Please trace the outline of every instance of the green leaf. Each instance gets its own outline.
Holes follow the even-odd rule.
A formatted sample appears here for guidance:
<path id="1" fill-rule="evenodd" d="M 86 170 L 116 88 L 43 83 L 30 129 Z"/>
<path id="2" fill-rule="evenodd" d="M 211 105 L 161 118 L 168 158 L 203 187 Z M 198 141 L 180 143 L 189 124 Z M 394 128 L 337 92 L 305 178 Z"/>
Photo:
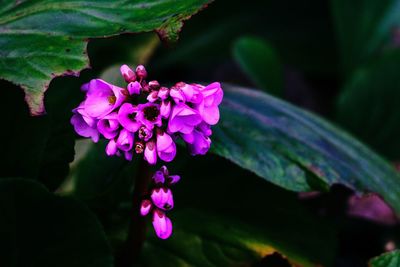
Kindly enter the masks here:
<path id="1" fill-rule="evenodd" d="M 400 26 L 400 0 L 394 0 L 371 1 L 355 0 L 350 2 L 345 0 L 331 0 L 333 9 L 334 19 L 342 57 L 343 64 L 347 73 L 352 72 L 357 66 L 366 62 L 380 52 L 381 49 L 389 45 L 393 42 L 395 32 Z"/>
<path id="2" fill-rule="evenodd" d="M 396 250 L 391 252 L 385 253 L 383 254 L 370 260 L 369 265 L 371 267 L 396 267 L 400 266 L 400 251 L 398 250 Z"/>
<path id="3" fill-rule="evenodd" d="M 43 96 L 52 78 L 56 76 L 72 74 L 77 75 L 80 70 L 89 66 L 86 48 L 88 38 L 104 37 L 124 33 L 146 32 L 156 30 L 162 38 L 174 41 L 178 38 L 177 34 L 185 21 L 211 1 L 209 0 L 180 0 L 148 1 L 144 0 L 129 2 L 121 0 L 112 2 L 92 0 L 83 2 L 78 0 L 58 1 L 41 0 L 27 1 L 19 1 L 3 0 L 0 6 L 0 46 L 2 47 L 0 61 L 0 77 L 10 81 L 22 87 L 25 93 L 25 99 L 28 103 L 31 113 L 36 115 L 44 112 Z"/>
<path id="4" fill-rule="evenodd" d="M 113 267 L 113 258 L 103 231 L 93 214 L 79 202 L 70 198 L 60 197 L 48 192 L 44 187 L 32 181 L 12 178 L 14 179 L 0 179 L 0 262 L 2 266 L 37 266 L 50 267 L 57 266 L 61 267 L 80 266 L 85 267 L 90 266 Z"/>
<path id="5" fill-rule="evenodd" d="M 254 37 L 242 37 L 236 41 L 233 46 L 233 55 L 235 60 L 242 70 L 251 80 L 257 88 L 265 89 L 270 93 L 277 96 L 281 96 L 283 88 L 283 68 L 277 53 L 273 47 L 262 39 Z"/>
<path id="6" fill-rule="evenodd" d="M 384 160 L 354 138 L 315 115 L 258 91 L 228 85 L 224 85 L 224 98 L 221 108 L 221 118 L 219 124 L 213 128 L 213 139 L 212 152 L 231 160 L 238 165 L 251 171 L 271 182 L 290 190 L 299 191 L 305 191 L 327 189 L 331 184 L 339 183 L 361 192 L 377 192 L 400 214 L 400 178 L 396 171 Z"/>
<path id="7" fill-rule="evenodd" d="M 399 75 L 400 63 L 400 49 L 385 52 L 379 59 L 362 68 L 358 69 L 351 78 L 345 85 L 339 97 L 336 105 L 338 122 L 376 150 L 388 158 L 395 160 L 399 159 L 400 155 L 400 141 L 398 137 L 400 134 L 400 126 L 398 122 L 400 121 L 400 79 Z"/>

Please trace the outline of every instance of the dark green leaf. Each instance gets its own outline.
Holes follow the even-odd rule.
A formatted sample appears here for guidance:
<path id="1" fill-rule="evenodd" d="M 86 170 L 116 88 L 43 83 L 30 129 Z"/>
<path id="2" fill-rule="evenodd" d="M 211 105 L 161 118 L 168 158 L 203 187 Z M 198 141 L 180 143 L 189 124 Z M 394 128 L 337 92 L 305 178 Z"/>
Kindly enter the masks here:
<path id="1" fill-rule="evenodd" d="M 281 96 L 283 88 L 283 71 L 281 63 L 276 50 L 268 43 L 261 39 L 253 37 L 242 37 L 235 42 L 233 46 L 233 54 L 234 58 L 242 70 L 253 82 L 256 87 L 265 89 L 270 93 L 277 96 Z"/>
<path id="2" fill-rule="evenodd" d="M 23 96 L 21 91 L 15 86 L 5 81 L 1 81 L 1 87 L 0 98 L 4 100 L 0 110 L 4 114 L 8 115 L 4 117 L 3 122 L 6 127 L 0 134 L 3 141 L 3 148 L 2 161 L 1 176 L 6 177 L 24 177 L 38 180 L 45 184 L 50 190 L 55 190 L 63 180 L 69 171 L 69 162 L 73 161 L 75 136 L 73 128 L 70 123 L 71 111 L 76 106 L 83 97 L 79 89 L 82 80 L 74 77 L 64 77 L 58 78 L 53 81 L 47 94 L 46 103 L 48 107 L 48 115 L 40 117 L 31 117 L 27 108 L 23 101 Z"/>
<path id="3" fill-rule="evenodd" d="M 345 86 L 337 102 L 337 117 L 340 124 L 353 133 L 366 143 L 370 145 L 379 152 L 389 158 L 395 160 L 399 159 L 400 155 L 400 142 L 399 138 L 400 132 L 400 78 L 399 74 L 400 64 L 400 50 L 388 51 L 378 60 L 363 68 L 357 70 Z"/>
<path id="4" fill-rule="evenodd" d="M 396 251 L 389 252 L 381 255 L 370 260 L 369 265 L 371 267 L 396 267 L 400 266 L 400 251 L 398 250 L 394 250 Z"/>
<path id="5" fill-rule="evenodd" d="M 361 192 L 371 191 L 379 193 L 399 214 L 400 210 L 400 177 L 389 164 L 357 140 L 317 116 L 261 92 L 227 85 L 222 86 L 225 93 L 224 100 L 221 106 L 221 118 L 219 123 L 214 129 L 212 151 L 257 174 L 267 180 L 288 189 L 296 191 L 307 191 L 319 189 L 327 189 L 331 184 L 339 183 Z"/>
<path id="6" fill-rule="evenodd" d="M 43 96 L 52 78 L 56 76 L 68 74 L 76 74 L 82 69 L 88 67 L 88 59 L 86 53 L 87 38 L 103 37 L 128 32 L 144 32 L 156 30 L 162 38 L 175 41 L 184 21 L 200 10 L 210 0 L 182 0 L 148 1 L 144 0 L 132 2 L 126 1 L 81 1 L 77 0 L 61 1 L 38 0 L 32 1 L 19 1 L 3 0 L 0 6 L 0 43 L 1 49 L 0 56 L 0 77 L 21 86 L 25 92 L 25 98 L 29 105 L 32 114 L 39 114 L 44 113 Z"/>
<path id="7" fill-rule="evenodd" d="M 332 0 L 332 4 L 335 23 L 337 33 L 342 56 L 343 65 L 348 73 L 352 72 L 358 65 L 366 62 L 372 57 L 379 53 L 381 49 L 391 45 L 394 39 L 395 33 L 400 26 L 400 0 L 388 0 L 372 1 L 356 0 L 352 1 L 342 0 Z"/>
<path id="8" fill-rule="evenodd" d="M 90 211 L 80 203 L 70 198 L 60 197 L 50 193 L 40 185 L 32 181 L 12 178 L 14 179 L 0 179 L 0 266 L 16 266 L 69 267 L 73 266 L 80 267 L 94 266 L 99 267 L 113 267 L 113 258 L 102 228 Z"/>

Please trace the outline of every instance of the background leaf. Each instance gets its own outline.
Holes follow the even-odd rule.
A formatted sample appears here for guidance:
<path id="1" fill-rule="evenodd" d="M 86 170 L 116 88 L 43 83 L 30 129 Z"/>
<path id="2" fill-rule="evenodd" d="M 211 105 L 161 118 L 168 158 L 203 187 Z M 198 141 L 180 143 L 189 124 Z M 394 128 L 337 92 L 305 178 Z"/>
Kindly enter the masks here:
<path id="1" fill-rule="evenodd" d="M 244 73 L 247 75 L 257 88 L 268 90 L 269 93 L 278 96 L 282 96 L 283 86 L 283 68 L 277 53 L 273 47 L 262 39 L 253 37 L 242 37 L 236 41 L 233 46 L 233 56 L 235 60 Z"/>
<path id="2" fill-rule="evenodd" d="M 400 82 L 399 78 L 400 60 L 400 50 L 396 49 L 385 52 L 379 59 L 372 62 L 363 68 L 358 69 L 354 74 L 350 80 L 346 83 L 342 92 L 339 96 L 337 104 L 337 118 L 338 122 L 353 133 L 363 141 L 371 146 L 383 155 L 390 159 L 397 160 L 400 156 L 400 142 L 398 137 L 400 134 L 400 127 L 399 123 L 400 119 Z"/>
<path id="3" fill-rule="evenodd" d="M 231 160 L 240 166 L 252 171 L 270 182 L 294 191 L 324 190 L 333 184 L 339 183 L 361 192 L 369 191 L 378 192 L 399 214 L 400 210 L 400 181 L 399 176 L 391 166 L 381 158 L 352 137 L 320 118 L 312 114 L 260 92 L 224 84 L 224 98 L 221 108 L 221 119 L 219 123 L 214 129 L 212 152 Z"/>
<path id="4" fill-rule="evenodd" d="M 42 186 L 36 182 L 20 179 L 8 179 L 2 178 L 0 182 L 0 256 L 0 262 L 2 266 L 36 266 L 51 267 L 55 266 L 64 267 L 69 266 L 85 267 L 90 266 L 109 267 L 113 266 L 113 258 L 102 228 L 90 211 L 80 203 L 70 198 L 60 197 L 51 194 Z"/>
<path id="5" fill-rule="evenodd" d="M 60 75 L 73 74 L 77 75 L 80 70 L 88 67 L 88 59 L 86 55 L 87 38 L 103 37 L 128 32 L 143 32 L 157 30 L 162 38 L 176 41 L 178 33 L 183 25 L 182 21 L 187 19 L 200 10 L 210 0 L 199 0 L 181 1 L 169 0 L 156 2 L 143 0 L 134 3 L 121 0 L 112 2 L 91 0 L 82 2 L 78 0 L 58 1 L 37 0 L 33 1 L 16 1 L 6 0 L 1 2 L 0 13 L 0 44 L 2 48 L 0 60 L 0 71 L 1 77 L 22 87 L 32 114 L 39 114 L 44 113 L 43 96 L 52 78 Z"/>
<path id="6" fill-rule="evenodd" d="M 353 1 L 339 0 L 331 0 L 335 24 L 345 72 L 349 75 L 359 65 L 364 63 L 378 55 L 386 47 L 394 44 L 396 31 L 400 26 L 400 0 L 394 0 L 371 1 L 357 0 Z"/>

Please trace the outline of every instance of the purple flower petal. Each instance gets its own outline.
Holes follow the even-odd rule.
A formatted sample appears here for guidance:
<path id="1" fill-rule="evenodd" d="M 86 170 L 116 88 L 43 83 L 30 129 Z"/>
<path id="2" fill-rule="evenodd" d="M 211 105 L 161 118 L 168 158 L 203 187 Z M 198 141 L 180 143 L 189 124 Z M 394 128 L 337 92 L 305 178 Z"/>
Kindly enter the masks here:
<path id="1" fill-rule="evenodd" d="M 160 111 L 160 115 L 161 113 L 162 118 L 168 118 L 170 114 L 171 110 L 171 105 L 170 101 L 163 101 L 161 104 Z"/>
<path id="2" fill-rule="evenodd" d="M 141 125 L 136 119 L 138 108 L 129 103 L 124 103 L 120 108 L 118 112 L 118 120 L 121 125 L 127 130 L 131 132 L 137 132 Z"/>
<path id="3" fill-rule="evenodd" d="M 70 121 L 74 128 L 77 134 L 78 134 L 84 137 L 90 137 L 93 141 L 93 142 L 97 143 L 99 139 L 99 133 L 97 129 L 88 125 L 81 114 L 77 113 L 72 116 L 72 117 Z"/>
<path id="4" fill-rule="evenodd" d="M 175 157 L 176 153 L 176 145 L 174 141 L 172 140 L 171 136 L 164 132 L 165 133 L 158 133 L 157 136 L 157 153 L 160 158 L 164 161 L 168 162 L 172 161 Z"/>
<path id="5" fill-rule="evenodd" d="M 196 130 L 194 130 L 193 133 L 194 139 L 193 143 L 189 144 L 191 143 L 188 144 L 189 150 L 192 155 L 203 155 L 207 153 L 210 147 L 211 143 L 211 142 L 210 138 L 206 136 L 202 133 Z"/>
<path id="6" fill-rule="evenodd" d="M 180 177 L 179 175 L 170 175 L 167 180 L 168 180 L 168 184 L 173 185 L 171 184 L 176 184 L 178 181 L 179 183 Z"/>
<path id="7" fill-rule="evenodd" d="M 181 83 L 178 83 L 173 87 L 178 88 L 179 88 L 184 96 L 185 100 L 185 102 L 199 103 L 203 100 L 203 96 L 201 92 L 200 91 L 200 87 L 196 85 L 190 85 L 183 82 L 179 82 Z"/>
<path id="8" fill-rule="evenodd" d="M 142 216 L 146 216 L 150 211 L 152 207 L 152 205 L 151 201 L 147 199 L 142 201 L 140 209 L 140 213 Z"/>
<path id="9" fill-rule="evenodd" d="M 152 178 L 155 184 L 164 184 L 165 180 L 165 179 L 164 175 L 162 171 L 156 171 L 153 176 Z"/>
<path id="10" fill-rule="evenodd" d="M 156 209 L 153 213 L 153 219 L 152 223 L 157 236 L 161 239 L 167 239 L 172 233 L 172 223 L 170 219 L 166 216 L 164 212 L 161 211 Z"/>
<path id="11" fill-rule="evenodd" d="M 112 156 L 116 154 L 117 152 L 117 145 L 114 139 L 111 139 L 107 145 L 106 148 L 106 153 L 108 156 Z"/>
<path id="12" fill-rule="evenodd" d="M 157 161 L 157 155 L 156 146 L 154 142 L 152 141 L 150 141 L 146 143 L 146 145 L 144 153 L 144 159 L 151 165 L 155 165 Z"/>
<path id="13" fill-rule="evenodd" d="M 152 190 L 151 195 L 151 199 L 154 205 L 163 210 L 170 210 L 174 207 L 173 196 L 172 191 L 168 188 L 156 188 Z"/>
<path id="14" fill-rule="evenodd" d="M 173 108 L 171 114 L 168 124 L 168 128 L 169 132 L 173 133 L 176 132 L 180 132 L 186 134 L 188 134 L 192 132 L 195 126 L 199 124 L 202 120 L 202 119 L 198 112 L 195 110 L 189 107 L 183 103 L 180 103 Z"/>
<path id="15" fill-rule="evenodd" d="M 125 129 L 123 129 L 121 130 L 116 143 L 118 148 L 123 151 L 128 151 L 132 149 L 134 141 L 134 137 L 133 134 Z"/>
<path id="16" fill-rule="evenodd" d="M 103 117 L 107 115 L 112 112 L 115 108 L 119 107 L 126 98 L 125 94 L 123 93 L 126 89 L 121 88 L 108 83 L 100 79 L 95 79 L 90 81 L 84 106 L 86 113 L 90 116 L 98 119 Z"/>
<path id="17" fill-rule="evenodd" d="M 140 104 L 137 106 L 138 110 L 136 118 L 137 121 L 146 126 L 149 130 L 153 129 L 155 125 L 160 127 L 162 124 L 161 116 L 160 114 L 159 105 L 157 104 L 151 103 L 147 103 L 145 104 Z"/>
<path id="18" fill-rule="evenodd" d="M 117 136 L 119 127 L 118 116 L 119 115 L 115 112 L 107 115 L 101 119 L 97 122 L 97 128 L 100 133 L 103 134 L 104 138 L 111 139 Z"/>
<path id="19" fill-rule="evenodd" d="M 128 84 L 127 88 L 130 95 L 135 95 L 136 93 L 136 95 L 140 94 L 142 88 L 139 82 L 135 81 L 136 82 L 132 82 Z"/>

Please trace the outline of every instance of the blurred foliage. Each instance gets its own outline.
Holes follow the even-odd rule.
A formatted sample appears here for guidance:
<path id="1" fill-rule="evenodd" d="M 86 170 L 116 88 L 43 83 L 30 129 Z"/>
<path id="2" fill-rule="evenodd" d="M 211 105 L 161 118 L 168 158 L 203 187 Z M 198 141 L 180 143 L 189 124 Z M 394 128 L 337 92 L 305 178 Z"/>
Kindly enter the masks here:
<path id="1" fill-rule="evenodd" d="M 374 258 L 372 259 L 371 260 L 369 264 L 372 267 L 396 267 L 400 265 L 400 253 L 397 249 L 396 251 L 389 252 L 382 255 Z"/>
<path id="2" fill-rule="evenodd" d="M 41 185 L 35 182 L 22 179 L 0 179 L 0 212 L 1 216 L 0 225 L 0 262 L 1 266 L 35 266 L 52 267 L 56 266 L 63 267 L 71 266 L 82 267 L 92 266 L 107 267 L 113 266 L 113 256 L 101 226 L 94 215 L 84 206 L 74 199 L 56 196 L 49 192 Z"/>
<path id="3" fill-rule="evenodd" d="M 242 37 L 236 41 L 233 46 L 233 57 L 243 71 L 253 82 L 257 88 L 265 89 L 271 94 L 278 96 L 282 96 L 283 86 L 283 69 L 278 55 L 273 47 L 261 39 L 250 37 Z"/>

